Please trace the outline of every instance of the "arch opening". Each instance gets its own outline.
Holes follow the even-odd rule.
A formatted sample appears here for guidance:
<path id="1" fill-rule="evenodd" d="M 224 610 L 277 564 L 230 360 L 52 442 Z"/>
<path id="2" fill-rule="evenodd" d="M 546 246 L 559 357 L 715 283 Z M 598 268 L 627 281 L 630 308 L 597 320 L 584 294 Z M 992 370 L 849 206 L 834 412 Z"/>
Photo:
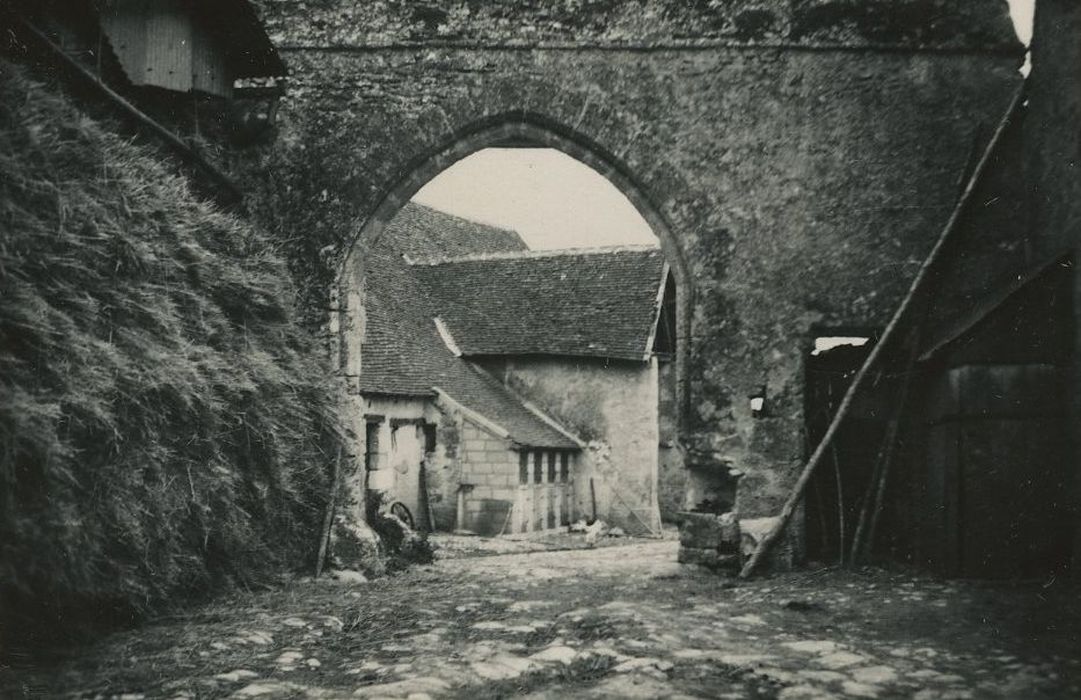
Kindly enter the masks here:
<path id="1" fill-rule="evenodd" d="M 663 521 L 683 508 L 686 475 L 680 443 L 689 318 L 686 267 L 668 225 L 627 172 L 596 147 L 528 121 L 513 121 L 479 129 L 428 155 L 391 189 L 352 243 L 341 272 L 338 291 L 346 309 L 339 327 L 343 368 L 363 416 L 364 453 L 368 488 L 383 505 L 408 509 L 420 529 L 476 532 L 487 535 L 525 535 L 578 527 L 616 527 L 629 534 L 660 535 Z"/>

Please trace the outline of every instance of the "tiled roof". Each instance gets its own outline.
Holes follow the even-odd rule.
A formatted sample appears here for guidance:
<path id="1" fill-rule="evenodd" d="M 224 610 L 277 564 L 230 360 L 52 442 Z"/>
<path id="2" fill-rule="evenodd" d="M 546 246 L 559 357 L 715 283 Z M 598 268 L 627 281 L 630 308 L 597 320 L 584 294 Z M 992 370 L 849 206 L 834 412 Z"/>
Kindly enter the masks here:
<path id="1" fill-rule="evenodd" d="M 468 220 L 409 201 L 388 225 L 383 236 L 394 249 L 412 259 L 422 259 L 437 256 L 462 256 L 476 254 L 529 250 L 517 232 Z"/>
<path id="2" fill-rule="evenodd" d="M 436 386 L 456 401 L 479 413 L 508 431 L 515 442 L 528 446 L 575 449 L 577 444 L 528 410 L 497 381 L 464 359 L 454 355 L 442 340 L 434 322 L 435 307 L 412 267 L 405 262 L 394 245 L 394 237 L 385 235 L 365 257 L 366 277 L 366 336 L 361 359 L 361 389 L 363 393 L 415 396 L 432 396 Z"/>
<path id="3" fill-rule="evenodd" d="M 467 356 L 540 354 L 642 360 L 648 357 L 647 347 L 658 312 L 658 293 L 663 283 L 664 261 L 661 251 L 653 247 L 631 247 L 482 254 L 413 265 L 461 352 Z"/>

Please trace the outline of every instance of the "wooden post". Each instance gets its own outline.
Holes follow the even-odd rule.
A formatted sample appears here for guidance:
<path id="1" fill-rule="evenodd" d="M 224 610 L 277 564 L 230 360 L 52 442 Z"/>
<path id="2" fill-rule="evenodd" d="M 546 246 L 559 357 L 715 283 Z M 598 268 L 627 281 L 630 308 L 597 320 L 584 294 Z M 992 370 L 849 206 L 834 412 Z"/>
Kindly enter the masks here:
<path id="1" fill-rule="evenodd" d="M 332 472 L 332 484 L 321 530 L 321 536 L 315 564 L 314 577 L 317 578 L 321 575 L 331 533 L 338 494 L 340 479 L 342 447 L 339 441 Z"/>
<path id="2" fill-rule="evenodd" d="M 419 471 L 420 495 L 424 498 L 425 504 L 425 511 L 427 515 L 429 532 L 436 532 L 434 512 L 428 488 L 428 480 L 426 467 L 427 459 L 425 458 L 420 463 Z"/>
<path id="3" fill-rule="evenodd" d="M 844 497 L 840 464 L 835 445 L 831 450 L 836 486 L 838 506 L 839 543 L 838 562 L 838 566 L 843 566 L 845 562 L 845 548 L 844 544 L 846 530 Z"/>
<path id="4" fill-rule="evenodd" d="M 913 330 L 909 339 L 910 347 L 901 377 L 901 383 L 894 415 L 888 424 L 872 478 L 867 490 L 851 549 L 850 563 L 855 565 L 864 553 L 870 553 L 873 543 L 874 533 L 883 505 L 883 495 L 895 452 L 901 423 L 920 346 L 922 321 L 926 319 L 926 308 L 922 320 Z"/>

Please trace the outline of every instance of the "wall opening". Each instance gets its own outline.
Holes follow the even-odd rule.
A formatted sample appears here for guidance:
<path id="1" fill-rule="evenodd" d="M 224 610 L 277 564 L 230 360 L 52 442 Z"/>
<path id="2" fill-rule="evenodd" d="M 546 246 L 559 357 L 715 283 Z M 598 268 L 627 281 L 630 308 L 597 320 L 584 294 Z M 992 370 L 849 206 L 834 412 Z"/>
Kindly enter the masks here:
<path id="1" fill-rule="evenodd" d="M 875 404 L 882 399 L 881 392 L 861 392 L 830 446 L 824 462 L 811 479 L 805 500 L 806 549 L 809 560 L 827 563 L 844 562 L 850 549 L 864 503 L 868 496 L 868 487 L 885 431 L 885 420 L 888 410 Z M 853 378 L 873 348 L 874 334 L 867 332 L 823 332 L 815 336 L 805 360 L 805 458 L 814 449 L 824 434 Z"/>
<path id="2" fill-rule="evenodd" d="M 436 154 L 392 190 L 374 218 L 360 232 L 343 270 L 340 298 L 360 298 L 340 325 L 343 365 L 370 409 L 403 420 L 419 412 L 444 435 L 443 424 L 454 423 L 457 446 L 425 445 L 417 470 L 397 469 L 396 482 L 414 473 L 422 484 L 392 484 L 382 502 L 393 504 L 397 492 L 428 490 L 432 501 L 459 503 L 453 529 L 502 535 L 559 529 L 597 508 L 599 517 L 629 533 L 660 535 L 660 500 L 673 512 L 682 505 L 682 485 L 660 489 L 658 464 L 664 461 L 666 480 L 685 479 L 677 459 L 686 348 L 686 274 L 671 234 L 632 180 L 600 153 L 539 126 L 520 123 L 502 126 L 461 140 Z M 542 465 L 522 462 L 525 452 L 550 455 Z M 565 298 L 582 298 L 569 316 Z M 484 395 L 489 390 L 505 393 L 500 399 Z M 522 482 L 524 463 L 531 478 Z"/>

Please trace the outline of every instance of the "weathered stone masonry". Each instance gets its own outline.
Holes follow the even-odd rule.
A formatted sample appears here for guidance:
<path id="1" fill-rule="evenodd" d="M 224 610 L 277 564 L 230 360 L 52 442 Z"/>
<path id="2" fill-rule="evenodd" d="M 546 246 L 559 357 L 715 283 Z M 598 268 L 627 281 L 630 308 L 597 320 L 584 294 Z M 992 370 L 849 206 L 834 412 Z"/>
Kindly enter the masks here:
<path id="1" fill-rule="evenodd" d="M 435 173 L 474 150 L 516 139 L 560 148 L 599 170 L 626 193 L 656 230 L 676 278 L 681 309 L 680 400 L 684 413 L 679 435 L 690 467 L 718 469 L 730 465 L 743 471 L 738 507 L 745 517 L 776 513 L 802 457 L 802 359 L 814 327 L 881 326 L 949 213 L 971 153 L 986 140 L 1018 81 L 1019 55 L 1003 2 L 762 2 L 747 11 L 696 3 L 529 2 L 511 3 L 298 2 L 264 0 L 263 14 L 291 69 L 290 91 L 282 106 L 277 154 L 268 156 L 257 192 L 274 227 L 308 231 L 323 253 L 326 282 L 343 263 L 347 272 L 398 207 Z M 766 385 L 769 415 L 753 419 L 745 397 Z M 298 263 L 308 285 L 319 276 Z"/>

